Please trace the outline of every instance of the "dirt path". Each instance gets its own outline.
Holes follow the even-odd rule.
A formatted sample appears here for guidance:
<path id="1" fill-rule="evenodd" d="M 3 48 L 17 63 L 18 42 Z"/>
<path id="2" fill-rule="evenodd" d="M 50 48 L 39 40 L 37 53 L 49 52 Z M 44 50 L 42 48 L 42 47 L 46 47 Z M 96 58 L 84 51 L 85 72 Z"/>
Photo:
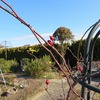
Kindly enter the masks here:
<path id="1" fill-rule="evenodd" d="M 63 89 L 61 84 L 62 84 L 62 81 L 57 79 L 50 80 L 50 84 L 48 85 L 48 91 L 49 91 L 49 93 L 47 93 L 47 91 L 45 89 L 44 90 L 36 95 L 36 96 L 32 97 L 30 100 L 52 100 L 52 98 L 56 100 L 60 99 L 60 95 L 63 95 Z M 63 79 L 63 87 L 64 87 L 64 91 L 67 91 L 68 90 L 68 86 L 66 81 L 66 79 Z M 49 93 L 51 94 L 49 95 Z M 44 86 L 45 86 L 45 85 Z M 50 96 L 51 96 L 51 97 Z"/>
<path id="2" fill-rule="evenodd" d="M 47 92 L 44 87 L 46 87 L 45 80 L 46 79 L 37 79 L 27 78 L 23 77 L 25 78 L 19 77 L 21 78 L 15 78 L 13 81 L 13 85 L 14 83 L 17 87 L 18 85 L 16 93 L 14 93 L 13 86 L 12 87 L 8 87 L 8 91 L 10 89 L 9 95 L 4 97 L 1 97 L 0 100 L 26 100 L 26 98 L 30 98 L 27 100 L 52 100 L 51 97 L 55 100 L 60 100 L 61 96 L 60 98 L 60 95 L 64 96 L 63 91 L 63 90 L 64 89 L 64 92 L 67 96 L 67 93 L 69 89 L 69 88 L 66 78 L 63 79 L 63 84 L 62 86 L 62 82 L 60 79 L 51 79 L 49 80 L 50 82 L 48 86 L 48 90 L 47 88 L 48 92 L 49 90 L 50 96 Z M 96 79 L 95 77 L 92 81 L 93 84 L 99 83 L 100 82 L 100 78 L 96 80 Z M 79 84 L 75 87 L 75 91 L 76 90 L 80 89 L 80 85 Z M 20 86 L 21 83 L 24 87 L 25 88 L 21 88 L 18 86 Z M 73 100 L 80 100 L 78 99 L 70 99 Z M 2 89 L 0 92 L 2 95 Z M 63 86 L 64 88 L 63 88 L 61 87 Z M 31 95 L 31 99 L 30 97 Z M 98 100 L 97 98 L 96 100 Z"/>
<path id="3" fill-rule="evenodd" d="M 36 96 L 32 97 L 30 100 L 60 100 L 61 97 L 60 97 L 60 95 L 63 95 L 63 89 L 61 84 L 62 83 L 61 80 L 55 79 L 55 80 L 50 80 L 50 83 L 48 87 L 48 91 L 49 91 L 50 95 L 47 92 L 45 89 L 42 92 L 40 92 L 38 94 L 36 94 Z M 68 83 L 66 82 L 66 79 L 63 79 L 63 87 L 64 87 L 64 92 L 65 94 L 68 94 L 66 93 L 68 91 L 69 87 L 68 87 Z M 92 81 L 93 86 L 97 84 L 100 82 L 100 79 L 98 79 L 98 81 L 96 80 L 96 81 Z M 79 84 L 76 86 L 76 89 L 79 89 L 81 86 Z M 97 98 L 96 100 L 98 100 Z M 54 98 L 52 99 L 52 98 Z M 45 85 L 44 85 L 45 86 Z M 51 97 L 50 97 L 51 96 Z M 76 99 L 75 99 L 76 100 Z M 77 99 L 78 100 L 78 99 Z"/>

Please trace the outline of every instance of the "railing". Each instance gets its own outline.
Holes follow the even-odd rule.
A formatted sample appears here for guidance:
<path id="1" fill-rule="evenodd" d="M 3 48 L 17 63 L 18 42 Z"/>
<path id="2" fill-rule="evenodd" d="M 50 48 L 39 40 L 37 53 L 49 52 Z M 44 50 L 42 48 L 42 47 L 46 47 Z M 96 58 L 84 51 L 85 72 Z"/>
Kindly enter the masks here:
<path id="1" fill-rule="evenodd" d="M 96 33 L 96 32 L 100 25 L 100 19 L 99 21 L 95 23 L 91 29 L 91 30 L 87 38 L 84 50 L 84 60 L 83 73 L 81 77 L 80 75 L 77 79 L 78 83 L 80 83 L 82 85 L 81 94 L 82 98 L 86 99 L 86 95 L 87 96 L 87 100 L 90 100 L 90 92 L 91 90 L 95 92 L 100 93 L 100 88 L 98 88 L 94 86 L 91 85 L 91 79 L 94 75 L 99 76 L 100 74 L 100 70 L 99 70 L 94 73 L 92 71 L 91 62 L 92 64 L 93 57 L 93 53 L 96 40 L 100 34 L 100 30 Z M 90 91 L 86 93 L 86 89 L 87 87 Z M 96 34 L 94 37 L 93 39 L 93 36 L 95 32 Z"/>

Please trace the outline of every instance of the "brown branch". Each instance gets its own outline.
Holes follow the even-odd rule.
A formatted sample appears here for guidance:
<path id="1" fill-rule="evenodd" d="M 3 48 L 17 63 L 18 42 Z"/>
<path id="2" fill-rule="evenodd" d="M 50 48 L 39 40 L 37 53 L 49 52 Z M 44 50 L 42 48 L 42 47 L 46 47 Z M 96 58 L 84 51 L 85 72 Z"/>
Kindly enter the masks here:
<path id="1" fill-rule="evenodd" d="M 9 8 L 13 11 L 11 12 L 3 7 L 1 6 L 2 9 L 7 12 L 13 16 L 26 26 L 30 29 L 36 38 L 43 48 L 45 48 L 51 55 L 56 62 L 60 68 L 64 73 L 66 76 L 66 72 L 62 69 L 60 64 L 58 62 L 54 56 L 51 51 L 44 46 L 39 39 L 40 38 L 54 50 L 56 51 L 58 55 L 62 58 L 67 69 L 70 74 L 70 75 L 72 78 L 74 80 L 70 70 L 67 65 L 65 60 L 62 55 L 58 52 L 56 48 L 52 47 L 44 38 L 40 35 L 28 24 L 16 14 L 15 15 L 15 11 L 11 8 L 13 7 L 9 6 L 10 5 L 4 2 L 8 7 L 11 7 Z M 14 13 L 14 14 L 13 15 L 13 13 Z M 16 15 L 17 15 L 17 16 L 16 17 Z M 38 39 L 38 37 L 39 37 L 39 38 Z"/>
<path id="2" fill-rule="evenodd" d="M 71 96 L 70 97 L 71 93 L 71 88 L 69 88 L 67 95 L 67 96 L 66 100 L 68 100 Z M 72 85 L 72 88 L 74 88 L 77 83 L 78 82 L 74 82 Z"/>
<path id="3" fill-rule="evenodd" d="M 18 16 L 16 13 L 9 4 L 8 4 L 3 0 L 1 0 L 5 5 L 9 7 L 16 17 L 17 16 Z"/>
<path id="4" fill-rule="evenodd" d="M 52 96 L 48 90 L 48 88 L 46 87 L 44 87 L 45 90 L 49 95 L 51 99 L 51 100 L 55 100 Z"/>
<path id="5" fill-rule="evenodd" d="M 63 92 L 64 100 L 66 99 L 64 90 L 63 81 L 61 77 L 61 74 L 59 72 L 60 81 L 61 79 L 61 84 Z"/>
<path id="6" fill-rule="evenodd" d="M 57 64 L 63 73 L 65 74 L 66 78 L 71 90 L 73 91 L 73 93 L 83 100 L 85 99 L 82 98 L 73 90 L 72 85 L 70 82 L 70 80 L 66 72 L 61 66 L 59 62 L 57 60 L 53 54 L 47 47 L 43 45 L 39 38 L 40 38 L 48 45 L 54 50 L 55 50 L 58 55 L 63 59 L 64 64 L 66 67 L 66 68 L 70 75 L 73 80 L 74 81 L 75 81 L 73 77 L 72 73 L 68 67 L 68 65 L 67 65 L 65 60 L 63 56 L 58 52 L 56 48 L 51 46 L 44 38 L 33 29 L 30 25 L 31 24 L 27 24 L 23 19 L 19 17 L 12 7 L 7 3 L 5 1 L 1 0 L 6 6 L 10 8 L 11 11 L 8 10 L 1 6 L 0 7 L 2 9 L 14 17 L 18 20 L 23 24 L 29 28 L 32 32 L 36 38 L 43 48 L 45 48 L 50 54 L 53 58 L 54 60 Z"/>

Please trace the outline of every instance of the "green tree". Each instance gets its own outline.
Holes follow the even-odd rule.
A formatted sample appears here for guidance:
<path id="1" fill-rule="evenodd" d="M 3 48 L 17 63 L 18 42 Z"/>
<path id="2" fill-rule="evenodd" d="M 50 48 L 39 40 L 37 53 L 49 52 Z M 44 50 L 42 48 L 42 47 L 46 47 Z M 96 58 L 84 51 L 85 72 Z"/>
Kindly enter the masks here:
<path id="1" fill-rule="evenodd" d="M 72 41 L 73 41 L 74 37 L 74 36 L 70 30 L 71 29 L 69 29 L 65 27 L 60 27 L 54 32 L 53 36 L 55 39 L 55 41 L 58 41 L 59 49 L 58 47 L 59 51 L 64 58 L 67 48 Z M 60 60 L 63 65 L 63 60 L 60 59 Z"/>

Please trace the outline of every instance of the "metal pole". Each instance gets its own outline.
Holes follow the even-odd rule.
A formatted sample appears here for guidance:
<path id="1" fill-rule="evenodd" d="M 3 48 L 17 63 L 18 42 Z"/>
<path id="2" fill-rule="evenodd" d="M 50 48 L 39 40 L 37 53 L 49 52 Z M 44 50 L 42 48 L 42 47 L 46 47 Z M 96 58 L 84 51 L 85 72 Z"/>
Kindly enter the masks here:
<path id="1" fill-rule="evenodd" d="M 7 61 L 7 51 L 6 44 L 7 46 L 7 41 L 3 41 L 5 42 L 5 58 Z"/>
<path id="2" fill-rule="evenodd" d="M 86 74 L 91 72 L 91 70 L 90 72 L 91 68 L 90 66 L 88 70 L 87 66 L 90 64 L 91 67 L 91 63 L 89 63 L 89 55 L 90 45 L 92 38 L 92 37 L 96 30 L 100 25 L 100 19 L 97 23 L 96 21 L 96 25 L 95 23 L 93 27 L 91 30 L 87 38 L 84 51 L 84 62 L 85 66 L 83 66 L 83 76 L 86 75 Z M 85 95 L 86 91 L 86 90 L 84 86 L 85 85 L 82 85 L 81 94 L 82 98 L 86 99 L 85 98 L 86 93 Z M 90 84 L 90 80 L 88 80 L 88 84 Z M 85 79 L 81 80 L 84 82 L 85 82 Z M 90 97 L 90 93 L 89 92 L 88 97 Z M 89 99 L 88 98 L 88 100 L 89 100 Z"/>
<path id="3" fill-rule="evenodd" d="M 5 86 L 7 89 L 6 81 L 2 72 L 1 67 L 0 69 L 1 75 Z"/>
<path id="4" fill-rule="evenodd" d="M 91 63 L 93 59 L 93 55 L 94 47 L 96 40 L 100 34 L 100 29 L 95 36 L 92 42 L 91 41 L 91 46 L 89 52 L 89 68 L 88 73 L 91 73 Z M 90 100 L 90 90 L 87 94 L 87 100 Z M 88 84 L 91 84 L 91 77 L 89 77 L 88 80 Z"/>

